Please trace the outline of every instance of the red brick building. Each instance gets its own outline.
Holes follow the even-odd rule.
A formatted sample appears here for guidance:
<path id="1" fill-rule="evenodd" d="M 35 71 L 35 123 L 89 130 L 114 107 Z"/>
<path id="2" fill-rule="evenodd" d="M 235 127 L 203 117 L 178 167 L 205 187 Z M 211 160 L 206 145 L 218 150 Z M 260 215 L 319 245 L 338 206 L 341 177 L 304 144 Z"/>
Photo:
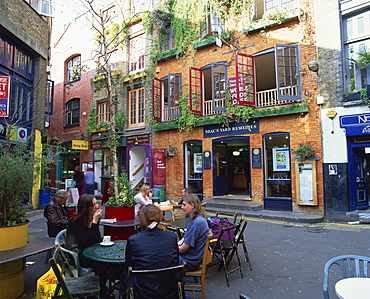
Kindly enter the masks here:
<path id="1" fill-rule="evenodd" d="M 204 21 L 208 26 L 203 36 L 192 44 L 193 51 L 184 56 L 177 56 L 176 42 L 168 41 L 170 50 L 164 51 L 159 56 L 154 72 L 153 89 L 153 112 L 158 124 L 153 127 L 153 149 L 164 149 L 171 146 L 176 148 L 175 156 L 166 158 L 166 198 L 177 199 L 181 188 L 186 187 L 206 200 L 219 196 L 242 199 L 254 203 L 263 203 L 265 209 L 322 213 L 324 208 L 323 198 L 322 153 L 320 118 L 320 108 L 315 97 L 319 96 L 316 72 L 308 69 L 309 62 L 316 60 L 313 4 L 309 1 L 288 1 L 285 5 L 279 1 L 279 7 L 258 7 L 264 9 L 259 14 L 255 11 L 254 22 L 249 21 L 250 17 L 244 13 L 236 14 L 237 21 L 233 23 L 231 16 L 224 24 L 210 8 L 204 16 Z M 310 144 L 316 152 L 310 159 L 297 161 L 294 152 L 301 144 Z M 247 123 L 242 112 L 233 110 L 236 102 L 255 107 Z M 189 110 L 198 115 L 190 131 L 179 130 L 184 122 L 191 127 Z M 239 82 L 238 89 L 235 82 Z"/>

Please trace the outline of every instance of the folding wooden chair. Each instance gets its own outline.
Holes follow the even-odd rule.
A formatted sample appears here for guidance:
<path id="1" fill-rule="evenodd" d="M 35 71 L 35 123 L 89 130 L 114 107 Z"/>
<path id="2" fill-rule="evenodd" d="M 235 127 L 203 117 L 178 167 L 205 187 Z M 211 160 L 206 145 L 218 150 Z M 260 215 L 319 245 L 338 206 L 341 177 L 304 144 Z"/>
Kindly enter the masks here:
<path id="1" fill-rule="evenodd" d="M 185 284 L 185 291 L 192 291 L 193 293 L 193 297 L 195 296 L 195 292 L 201 292 L 202 294 L 202 299 L 206 299 L 205 284 L 205 278 L 207 267 L 207 266 L 212 260 L 212 252 L 209 246 L 210 240 L 212 237 L 212 233 L 207 236 L 205 247 L 204 245 L 204 250 L 202 263 L 199 269 L 195 271 L 190 271 L 185 273 L 186 278 L 187 277 L 194 277 L 194 279 L 200 277 L 200 281 L 197 285 L 195 280 L 193 284 Z"/>
<path id="2" fill-rule="evenodd" d="M 237 224 L 237 220 L 238 216 L 242 215 L 239 213 L 226 213 L 217 211 L 216 216 L 216 217 L 221 218 L 226 218 L 231 222 L 235 224 Z"/>
<path id="3" fill-rule="evenodd" d="M 162 294 L 158 294 L 157 298 L 170 299 L 175 298 L 184 299 L 184 281 L 185 269 L 184 265 L 180 265 L 176 266 L 158 269 L 148 270 L 133 270 L 131 266 L 128 269 L 128 273 L 126 291 L 126 299 L 133 299 L 135 295 L 135 290 L 132 285 L 131 277 L 140 277 L 145 279 L 146 283 L 141 286 L 150 288 L 149 281 L 162 282 L 163 286 L 159 288 Z M 170 291 L 177 289 L 177 295 L 173 292 Z M 173 282 L 174 286 L 169 284 Z M 153 279 L 153 277 L 157 277 L 157 279 Z"/>
<path id="4" fill-rule="evenodd" d="M 235 232 L 236 236 L 237 244 L 241 244 L 244 252 L 245 262 L 247 262 L 249 266 L 250 272 L 252 269 L 251 262 L 249 256 L 246 244 L 246 241 L 244 236 L 244 232 L 248 222 L 244 216 L 243 215 L 239 222 L 240 224 L 239 229 L 240 230 Z M 231 252 L 228 263 L 230 262 L 235 252 Z"/>
<path id="5" fill-rule="evenodd" d="M 183 210 L 181 208 L 182 205 L 177 204 L 173 204 L 173 209 L 172 213 L 173 217 L 173 221 L 179 219 L 185 218 L 185 214 Z"/>
<path id="6" fill-rule="evenodd" d="M 65 298 L 69 299 L 90 296 L 95 296 L 99 295 L 100 291 L 99 278 L 98 276 L 80 277 L 76 277 L 64 279 L 61 271 L 57 265 L 54 257 L 49 260 L 49 262 L 56 276 L 57 280 L 56 286 L 53 298 Z M 62 289 L 62 294 L 59 293 Z"/>
<path id="7" fill-rule="evenodd" d="M 223 268 L 228 287 L 230 286 L 229 281 L 229 275 L 239 270 L 242 278 L 243 276 L 242 269 L 238 252 L 238 243 L 237 239 L 239 235 L 238 233 L 241 223 L 233 226 L 223 227 L 215 245 L 213 249 L 213 260 L 211 266 L 215 265 L 219 265 L 219 271 Z M 234 254 L 235 254 L 237 258 L 238 266 L 232 269 L 233 270 L 228 270 L 228 266 Z M 232 229 L 235 232 L 233 240 L 223 240 L 223 235 L 231 233 Z"/>

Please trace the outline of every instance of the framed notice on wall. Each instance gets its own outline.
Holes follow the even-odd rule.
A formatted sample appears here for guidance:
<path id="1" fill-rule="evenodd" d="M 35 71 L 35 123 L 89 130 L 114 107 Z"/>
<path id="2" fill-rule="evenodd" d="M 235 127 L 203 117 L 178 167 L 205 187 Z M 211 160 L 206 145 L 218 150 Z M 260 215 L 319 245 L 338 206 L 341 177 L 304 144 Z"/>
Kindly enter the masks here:
<path id="1" fill-rule="evenodd" d="M 296 165 L 297 181 L 296 180 L 297 194 L 297 200 L 299 205 L 317 205 L 317 197 L 316 166 L 316 161 L 312 160 L 308 160 L 306 161 L 295 161 Z"/>
<path id="2" fill-rule="evenodd" d="M 202 153 L 194 153 L 194 173 L 202 173 Z"/>
<path id="3" fill-rule="evenodd" d="M 284 148 L 274 148 L 272 149 L 273 163 L 273 171 L 289 171 L 290 169 L 289 149 L 290 148 L 286 147 Z"/>

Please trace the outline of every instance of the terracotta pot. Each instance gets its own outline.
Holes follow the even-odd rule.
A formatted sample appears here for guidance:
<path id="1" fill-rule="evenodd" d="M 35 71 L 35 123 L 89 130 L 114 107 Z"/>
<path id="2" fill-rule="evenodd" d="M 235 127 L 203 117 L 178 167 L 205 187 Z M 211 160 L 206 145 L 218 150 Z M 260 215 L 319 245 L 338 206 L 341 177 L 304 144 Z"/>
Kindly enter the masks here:
<path id="1" fill-rule="evenodd" d="M 107 219 L 111 219 L 116 218 L 118 222 L 119 221 L 132 220 L 134 219 L 135 206 L 129 208 L 125 207 L 111 207 L 105 206 L 105 218 Z"/>

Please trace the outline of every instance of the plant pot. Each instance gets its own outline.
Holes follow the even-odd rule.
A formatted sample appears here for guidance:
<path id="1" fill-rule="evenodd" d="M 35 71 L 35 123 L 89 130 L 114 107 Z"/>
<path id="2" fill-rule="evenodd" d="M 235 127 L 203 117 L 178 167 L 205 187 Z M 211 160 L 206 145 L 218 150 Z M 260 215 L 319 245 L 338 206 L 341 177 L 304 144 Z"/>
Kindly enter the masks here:
<path id="1" fill-rule="evenodd" d="M 26 258 L 21 258 L 16 260 L 5 263 L 1 265 L 0 282 L 0 299 L 15 298 L 19 297 L 24 293 L 25 270 L 26 269 L 25 264 Z M 26 223 L 19 225 L 3 227 L 0 227 L 0 251 L 10 250 L 15 248 L 22 247 L 26 245 L 28 240 L 28 220 Z"/>
<path id="2" fill-rule="evenodd" d="M 134 217 L 135 210 L 135 206 L 127 208 L 128 207 L 113 207 L 105 206 L 105 218 L 107 219 L 111 219 L 116 218 L 118 222 L 119 221 L 132 220 L 136 217 Z"/>

